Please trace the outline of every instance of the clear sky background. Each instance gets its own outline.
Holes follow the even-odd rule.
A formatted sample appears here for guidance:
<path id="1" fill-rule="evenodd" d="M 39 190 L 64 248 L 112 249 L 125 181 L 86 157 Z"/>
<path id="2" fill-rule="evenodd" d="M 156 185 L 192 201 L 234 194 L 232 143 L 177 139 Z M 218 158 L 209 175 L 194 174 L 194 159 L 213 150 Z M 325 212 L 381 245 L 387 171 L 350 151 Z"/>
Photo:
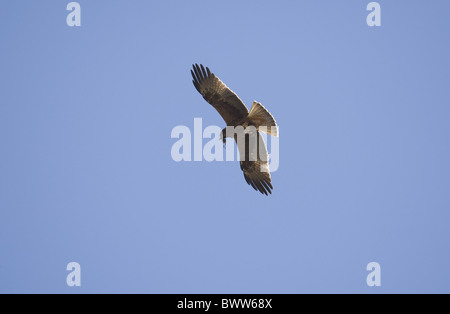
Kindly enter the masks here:
<path id="1" fill-rule="evenodd" d="M 53 1 L 5 1 L 0 8 L 0 292 L 124 293 L 280 293 L 331 292 L 382 293 L 450 292 L 450 144 L 450 50 L 449 1 L 381 1 L 381 28 L 366 25 L 368 1 L 80 1 L 82 27 L 72 28 L 66 25 L 66 1 Z M 221 116 L 195 91 L 189 71 L 192 63 L 204 63 L 249 105 L 257 99 L 273 114 L 280 127 L 280 168 L 272 175 L 274 190 L 269 198 L 253 190 L 245 181 L 237 162 L 174 162 L 171 157 L 171 129 L 179 124 L 193 127 L 194 117 L 203 117 L 203 125 L 225 126 Z M 79 262 L 82 272 L 82 287 L 67 287 L 68 262 Z M 371 262 L 380 262 L 382 287 L 368 287 L 366 265 Z"/>

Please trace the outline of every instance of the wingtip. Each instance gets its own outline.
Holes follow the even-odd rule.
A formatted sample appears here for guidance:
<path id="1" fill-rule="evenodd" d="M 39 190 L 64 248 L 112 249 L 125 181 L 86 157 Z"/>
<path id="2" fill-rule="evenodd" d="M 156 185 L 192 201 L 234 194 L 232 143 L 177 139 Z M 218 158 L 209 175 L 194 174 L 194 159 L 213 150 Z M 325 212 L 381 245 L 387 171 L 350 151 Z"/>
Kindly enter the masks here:
<path id="1" fill-rule="evenodd" d="M 203 64 L 194 63 L 193 65 L 192 63 L 192 67 L 196 75 L 200 75 L 199 79 L 203 78 L 207 78 L 214 75 L 209 68 L 210 67 L 204 66 L 203 65 Z"/>

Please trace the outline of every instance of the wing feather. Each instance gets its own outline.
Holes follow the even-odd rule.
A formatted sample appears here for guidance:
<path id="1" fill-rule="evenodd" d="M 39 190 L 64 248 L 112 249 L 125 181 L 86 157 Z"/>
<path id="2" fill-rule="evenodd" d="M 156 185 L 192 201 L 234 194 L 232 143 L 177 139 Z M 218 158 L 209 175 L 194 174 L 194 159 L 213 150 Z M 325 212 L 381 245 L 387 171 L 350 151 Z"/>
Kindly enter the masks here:
<path id="1" fill-rule="evenodd" d="M 195 64 L 191 72 L 193 79 L 193 83 L 198 92 L 203 96 L 205 100 L 213 106 L 219 113 L 225 121 L 227 125 L 234 126 L 237 122 L 242 121 L 246 116 L 247 118 L 249 112 L 247 108 L 240 98 L 232 91 L 217 77 L 212 73 L 209 68 L 202 65 Z"/>
<path id="2" fill-rule="evenodd" d="M 271 177 L 268 165 L 268 154 L 266 146 L 263 139 L 256 129 L 245 135 L 245 141 L 239 141 L 237 135 L 235 138 L 240 154 L 240 165 L 244 175 L 245 181 L 256 190 L 266 195 L 271 194 L 273 187 L 271 183 Z M 250 144 L 252 140 L 256 142 L 255 146 Z"/>

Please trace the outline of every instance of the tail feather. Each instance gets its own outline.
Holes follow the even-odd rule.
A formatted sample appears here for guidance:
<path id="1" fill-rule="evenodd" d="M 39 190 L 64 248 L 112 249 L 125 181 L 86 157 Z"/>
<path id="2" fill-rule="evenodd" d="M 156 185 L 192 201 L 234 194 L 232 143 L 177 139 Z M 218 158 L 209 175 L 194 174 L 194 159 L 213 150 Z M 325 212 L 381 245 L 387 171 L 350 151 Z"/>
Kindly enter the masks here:
<path id="1" fill-rule="evenodd" d="M 278 127 L 272 115 L 258 102 L 254 101 L 252 105 L 251 109 L 249 113 L 249 119 L 253 125 L 261 131 L 273 136 L 278 136 Z"/>

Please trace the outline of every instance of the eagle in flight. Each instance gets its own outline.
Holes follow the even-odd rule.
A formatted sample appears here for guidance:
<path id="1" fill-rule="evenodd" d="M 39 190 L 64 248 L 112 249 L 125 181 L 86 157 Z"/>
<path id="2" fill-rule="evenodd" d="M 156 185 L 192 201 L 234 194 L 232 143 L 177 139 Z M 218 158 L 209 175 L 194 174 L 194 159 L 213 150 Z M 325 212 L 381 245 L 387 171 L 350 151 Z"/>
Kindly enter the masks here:
<path id="1" fill-rule="evenodd" d="M 273 136 L 278 136 L 278 127 L 272 115 L 259 103 L 254 100 L 250 112 L 240 98 L 232 91 L 216 76 L 208 68 L 201 65 L 195 64 L 191 71 L 194 86 L 207 102 L 215 108 L 226 122 L 227 127 L 222 130 L 221 137 L 224 143 L 226 142 L 226 137 L 234 137 L 238 147 L 240 156 L 240 166 L 245 178 L 246 182 L 256 190 L 266 195 L 271 194 L 273 189 L 268 162 L 268 153 L 263 139 L 259 133 L 261 131 Z M 226 134 L 230 127 L 236 131 L 240 127 L 243 132 L 245 140 L 238 140 L 237 131 L 232 134 Z M 252 146 L 251 143 L 258 143 Z"/>

